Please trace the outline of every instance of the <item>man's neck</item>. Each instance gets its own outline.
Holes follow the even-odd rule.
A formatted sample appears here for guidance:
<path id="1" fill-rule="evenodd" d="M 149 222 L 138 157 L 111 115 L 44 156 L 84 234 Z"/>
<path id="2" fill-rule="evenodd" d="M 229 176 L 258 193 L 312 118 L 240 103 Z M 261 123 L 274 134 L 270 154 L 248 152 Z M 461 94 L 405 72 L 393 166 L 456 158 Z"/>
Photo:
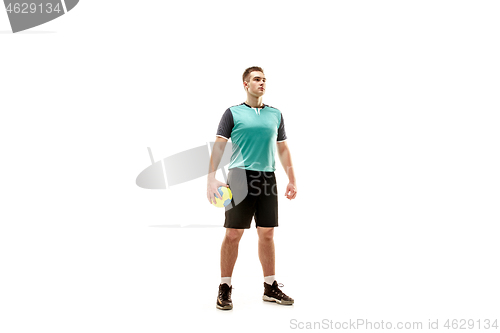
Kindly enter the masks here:
<path id="1" fill-rule="evenodd" d="M 260 97 L 256 97 L 249 95 L 247 95 L 247 99 L 245 103 L 249 105 L 250 107 L 255 108 L 262 108 L 263 106 L 262 100 L 262 96 Z"/>

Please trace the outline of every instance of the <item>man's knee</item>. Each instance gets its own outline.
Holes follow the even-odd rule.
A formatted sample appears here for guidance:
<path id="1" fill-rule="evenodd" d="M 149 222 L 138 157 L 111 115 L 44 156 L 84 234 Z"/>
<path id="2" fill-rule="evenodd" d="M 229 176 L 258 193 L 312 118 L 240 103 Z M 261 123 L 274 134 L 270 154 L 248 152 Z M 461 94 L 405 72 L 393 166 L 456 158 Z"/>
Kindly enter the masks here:
<path id="1" fill-rule="evenodd" d="M 264 241 L 272 241 L 274 236 L 274 228 L 266 228 L 258 227 L 258 232 L 259 240 Z"/>
<path id="2" fill-rule="evenodd" d="M 234 242 L 239 242 L 243 234 L 244 230 L 245 229 L 238 229 L 230 228 L 226 228 L 226 233 L 225 237 L 227 241 Z"/>

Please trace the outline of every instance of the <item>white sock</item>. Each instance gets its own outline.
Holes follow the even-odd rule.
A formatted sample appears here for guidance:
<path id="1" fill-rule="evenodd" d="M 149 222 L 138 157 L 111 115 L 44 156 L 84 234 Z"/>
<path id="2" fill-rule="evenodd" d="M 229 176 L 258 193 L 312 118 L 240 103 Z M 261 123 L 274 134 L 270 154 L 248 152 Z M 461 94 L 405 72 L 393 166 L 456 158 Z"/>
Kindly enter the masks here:
<path id="1" fill-rule="evenodd" d="M 264 282 L 268 284 L 272 285 L 275 280 L 275 275 L 270 275 L 272 276 L 268 276 L 264 277 Z"/>
<path id="2" fill-rule="evenodd" d="M 230 288 L 231 286 L 231 277 L 221 277 L 221 284 L 222 284 L 226 283 Z"/>

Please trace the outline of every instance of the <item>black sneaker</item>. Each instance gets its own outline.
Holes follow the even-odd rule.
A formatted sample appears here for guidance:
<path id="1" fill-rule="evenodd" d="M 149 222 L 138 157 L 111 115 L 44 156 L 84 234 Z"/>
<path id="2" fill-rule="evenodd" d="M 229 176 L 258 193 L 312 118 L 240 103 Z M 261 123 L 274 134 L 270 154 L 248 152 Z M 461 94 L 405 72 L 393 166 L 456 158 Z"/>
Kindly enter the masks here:
<path id="1" fill-rule="evenodd" d="M 233 307 L 231 298 L 232 286 L 230 287 L 229 288 L 228 284 L 224 283 L 219 285 L 219 292 L 216 305 L 217 308 L 223 310 L 229 310 Z"/>
<path id="2" fill-rule="evenodd" d="M 268 284 L 265 281 L 264 284 L 265 292 L 264 290 L 263 300 L 266 301 L 275 302 L 279 304 L 286 305 L 290 305 L 294 303 L 294 299 L 293 299 L 282 292 L 279 288 L 285 286 L 282 284 L 278 284 L 276 280 L 275 280 L 272 285 Z"/>

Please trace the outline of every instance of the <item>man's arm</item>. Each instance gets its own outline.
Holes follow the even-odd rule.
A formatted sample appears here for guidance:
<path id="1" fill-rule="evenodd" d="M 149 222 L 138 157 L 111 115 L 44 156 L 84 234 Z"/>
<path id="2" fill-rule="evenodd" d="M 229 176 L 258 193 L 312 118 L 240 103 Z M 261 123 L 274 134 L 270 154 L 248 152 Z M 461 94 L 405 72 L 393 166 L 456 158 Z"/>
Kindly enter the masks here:
<path id="1" fill-rule="evenodd" d="M 285 196 L 290 200 L 295 198 L 297 193 L 296 179 L 295 176 L 290 151 L 286 141 L 282 141 L 277 143 L 277 150 L 280 161 L 287 175 L 289 180 L 289 184 L 288 184 L 285 192 Z"/>
<path id="2" fill-rule="evenodd" d="M 207 197 L 210 203 L 215 203 L 215 195 L 220 199 L 221 198 L 217 190 L 219 186 L 223 186 L 228 187 L 228 185 L 224 183 L 219 181 L 215 179 L 217 168 L 222 158 L 224 151 L 226 145 L 228 140 L 220 137 L 216 137 L 212 152 L 210 159 L 207 180 Z"/>

